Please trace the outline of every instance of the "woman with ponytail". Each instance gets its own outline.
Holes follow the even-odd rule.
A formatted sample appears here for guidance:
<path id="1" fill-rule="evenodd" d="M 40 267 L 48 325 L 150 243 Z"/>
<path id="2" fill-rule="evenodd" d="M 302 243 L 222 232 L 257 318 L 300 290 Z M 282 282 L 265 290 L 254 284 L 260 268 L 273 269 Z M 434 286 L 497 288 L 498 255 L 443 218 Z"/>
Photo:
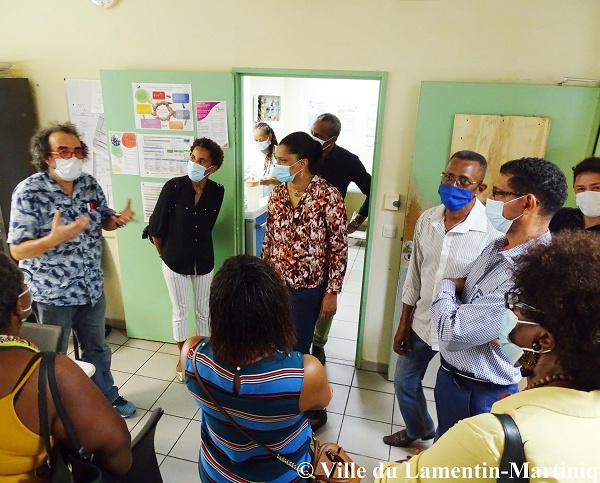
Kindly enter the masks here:
<path id="1" fill-rule="evenodd" d="M 274 264 L 281 274 L 291 296 L 293 316 L 297 334 L 297 342 L 294 349 L 304 354 L 309 354 L 317 318 L 333 317 L 337 309 L 337 296 L 341 291 L 347 260 L 347 237 L 345 204 L 338 190 L 318 175 L 322 157 L 322 146 L 305 132 L 295 132 L 285 137 L 276 149 L 273 173 L 281 184 L 274 188 L 268 202 L 266 231 L 263 243 L 262 257 Z M 322 411 L 313 416 L 313 426 L 319 427 L 326 422 L 326 412 Z"/>

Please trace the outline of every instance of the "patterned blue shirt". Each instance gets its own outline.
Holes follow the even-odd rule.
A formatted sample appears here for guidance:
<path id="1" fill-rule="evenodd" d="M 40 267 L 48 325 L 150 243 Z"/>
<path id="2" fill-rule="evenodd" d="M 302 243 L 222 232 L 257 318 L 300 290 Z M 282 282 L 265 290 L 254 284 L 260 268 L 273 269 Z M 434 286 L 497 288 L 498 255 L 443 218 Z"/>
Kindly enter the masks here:
<path id="1" fill-rule="evenodd" d="M 437 322 L 440 351 L 441 356 L 455 368 L 473 374 L 478 378 L 500 385 L 516 384 L 521 378 L 520 371 L 509 363 L 498 345 L 493 342 L 499 335 L 500 322 L 505 311 L 504 295 L 513 285 L 512 277 L 515 260 L 530 249 L 533 244 L 550 242 L 551 236 L 548 230 L 544 235 L 505 251 L 501 250 L 509 242 L 504 236 L 489 245 L 475 261 L 467 274 L 463 292 L 457 297 L 454 283 L 445 279 L 440 281 L 437 287 L 437 295 L 432 305 L 432 321 Z"/>
<path id="2" fill-rule="evenodd" d="M 50 233 L 55 210 L 59 210 L 62 216 L 62 222 L 66 224 L 76 220 L 79 215 L 90 216 L 91 222 L 82 233 L 37 257 L 20 261 L 20 266 L 30 271 L 33 275 L 29 288 L 34 301 L 57 306 L 85 305 L 89 303 L 96 304 L 103 292 L 103 280 L 101 266 L 102 245 L 101 234 L 101 222 L 115 212 L 107 206 L 105 195 L 97 182 L 91 175 L 84 173 L 73 182 L 73 194 L 70 198 L 51 177 L 47 172 L 40 172 L 29 177 L 17 185 L 12 196 L 8 243 L 15 244 L 44 237 Z"/>

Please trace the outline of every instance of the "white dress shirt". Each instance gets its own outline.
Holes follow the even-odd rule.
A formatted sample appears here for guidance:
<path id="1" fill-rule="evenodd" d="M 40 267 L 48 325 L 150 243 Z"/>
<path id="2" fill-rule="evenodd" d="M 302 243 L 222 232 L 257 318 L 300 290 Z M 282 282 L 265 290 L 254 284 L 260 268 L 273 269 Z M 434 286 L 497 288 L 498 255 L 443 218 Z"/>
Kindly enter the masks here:
<path id="1" fill-rule="evenodd" d="M 441 205 L 429 209 L 422 213 L 415 227 L 413 252 L 410 259 L 408 273 L 402 290 L 402 303 L 415 306 L 413 314 L 412 327 L 418 336 L 435 350 L 439 350 L 438 346 L 437 325 L 431 323 L 431 305 L 437 283 L 444 278 L 456 278 L 462 276 L 487 245 L 502 235 L 492 227 L 485 214 L 485 206 L 478 199 L 466 219 L 446 233 L 444 222 L 445 206 Z"/>

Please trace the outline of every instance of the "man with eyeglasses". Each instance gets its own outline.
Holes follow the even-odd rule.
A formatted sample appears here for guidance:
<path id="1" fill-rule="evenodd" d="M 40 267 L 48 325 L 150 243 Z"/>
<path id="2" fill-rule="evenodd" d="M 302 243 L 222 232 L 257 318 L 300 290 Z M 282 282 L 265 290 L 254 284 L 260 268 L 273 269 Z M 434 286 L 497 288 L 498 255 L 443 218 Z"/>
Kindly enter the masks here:
<path id="1" fill-rule="evenodd" d="M 398 355 L 394 383 L 399 406 L 406 428 L 383 438 L 384 443 L 405 448 L 418 439 L 430 439 L 434 437 L 435 427 L 427 408 L 422 382 L 429 363 L 438 350 L 437 325 L 431 323 L 431 304 L 435 286 L 442 278 L 459 277 L 492 241 L 502 235 L 492 227 L 485 214 L 485 206 L 476 198 L 488 187 L 484 182 L 487 166 L 486 158 L 472 151 L 464 150 L 453 154 L 445 167 L 438 190 L 442 203 L 423 212 L 416 223 L 413 239 L 414 246 L 402 294 L 403 307 L 398 328 L 394 338 L 394 350 Z"/>
<path id="2" fill-rule="evenodd" d="M 515 260 L 535 243 L 548 243 L 551 237 L 548 227 L 552 217 L 565 202 L 567 195 L 566 177 L 556 165 L 541 158 L 522 158 L 503 164 L 486 205 L 486 214 L 492 225 L 506 235 L 490 244 L 474 262 L 464 277 L 443 279 L 438 283 L 432 306 L 432 321 L 437 325 L 441 360 L 434 391 L 438 421 L 437 438 L 461 419 L 490 411 L 492 405 L 503 395 L 516 393 L 521 374 L 506 358 L 499 346 L 498 339 L 505 306 L 504 294 L 512 288 L 511 276 Z"/>
<path id="3" fill-rule="evenodd" d="M 33 276 L 28 287 L 32 293 L 34 313 L 40 323 L 62 326 L 64 330 L 60 351 L 66 354 L 71 328 L 76 334 L 82 350 L 82 359 L 96 366 L 96 372 L 92 378 L 122 417 L 130 417 L 137 411 L 134 405 L 120 396 L 110 371 L 111 351 L 105 339 L 105 301 L 101 266 L 102 244 L 102 229 L 111 231 L 124 226 L 133 218 L 130 199 L 122 213 L 117 214 L 107 206 L 105 195 L 95 179 L 82 171 L 87 149 L 73 125 L 66 123 L 53 125 L 38 132 L 32 139 L 31 146 L 32 162 L 39 172 L 22 181 L 13 191 L 8 238 L 11 255 L 18 261 L 21 267 L 30 271 Z"/>

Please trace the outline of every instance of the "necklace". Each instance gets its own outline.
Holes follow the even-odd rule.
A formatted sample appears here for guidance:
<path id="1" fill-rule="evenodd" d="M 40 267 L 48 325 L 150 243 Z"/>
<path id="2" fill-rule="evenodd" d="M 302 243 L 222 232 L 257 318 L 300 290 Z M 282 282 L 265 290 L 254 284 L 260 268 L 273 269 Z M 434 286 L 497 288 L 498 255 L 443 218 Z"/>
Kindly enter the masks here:
<path id="1" fill-rule="evenodd" d="M 460 224 L 467 219 L 465 217 L 455 224 L 449 228 L 447 229 L 445 229 L 445 233 L 447 233 L 452 230 L 452 229 Z"/>
<path id="2" fill-rule="evenodd" d="M 305 191 L 305 189 L 301 190 L 297 190 L 293 188 L 292 187 L 294 197 L 299 198 L 300 198 Z"/>
<path id="3" fill-rule="evenodd" d="M 549 376 L 544 377 L 538 380 L 533 382 L 527 386 L 524 390 L 545 386 L 558 381 L 572 381 L 571 377 L 565 373 L 556 373 L 555 375 Z"/>

